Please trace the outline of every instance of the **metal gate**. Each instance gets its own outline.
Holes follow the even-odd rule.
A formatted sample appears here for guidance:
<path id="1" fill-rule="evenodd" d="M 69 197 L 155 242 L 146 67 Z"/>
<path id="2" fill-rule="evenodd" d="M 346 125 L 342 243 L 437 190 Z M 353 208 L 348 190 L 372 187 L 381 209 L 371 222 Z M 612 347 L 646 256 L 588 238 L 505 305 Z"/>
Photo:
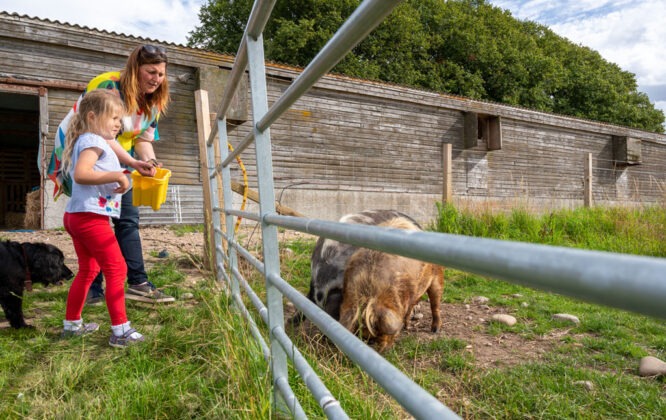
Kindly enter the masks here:
<path id="1" fill-rule="evenodd" d="M 229 285 L 234 302 L 247 320 L 271 367 L 275 399 L 296 418 L 307 417 L 288 382 L 288 360 L 292 364 L 328 418 L 348 418 L 343 408 L 310 367 L 284 330 L 283 298 L 287 298 L 353 361 L 365 371 L 415 418 L 459 418 L 456 414 L 367 346 L 285 281 L 280 275 L 277 227 L 281 227 L 408 257 L 644 314 L 666 319 L 666 261 L 659 259 L 426 232 L 410 232 L 281 215 L 276 213 L 271 148 L 270 126 L 358 43 L 362 40 L 399 4 L 400 0 L 365 0 L 340 28 L 319 53 L 272 106 L 268 107 L 262 33 L 276 0 L 255 0 L 222 100 L 217 110 L 218 119 L 206 141 L 211 201 L 218 204 L 218 174 L 222 179 L 223 208 L 214 205 L 206 211 L 213 215 L 214 255 L 217 278 Z M 232 209 L 230 165 L 253 141 L 255 145 L 259 202 L 259 214 Z M 225 115 L 245 70 L 249 72 L 253 119 L 251 132 L 229 153 Z M 261 227 L 263 263 L 235 240 L 234 225 L 237 217 L 258 221 Z M 238 267 L 239 254 L 265 278 L 266 302 L 262 301 L 243 277 Z M 241 296 L 241 289 L 246 293 L 269 332 L 269 343 L 264 339 Z M 221 161 L 215 161 L 215 139 L 217 135 Z M 225 219 L 225 229 L 221 225 L 221 219 Z"/>

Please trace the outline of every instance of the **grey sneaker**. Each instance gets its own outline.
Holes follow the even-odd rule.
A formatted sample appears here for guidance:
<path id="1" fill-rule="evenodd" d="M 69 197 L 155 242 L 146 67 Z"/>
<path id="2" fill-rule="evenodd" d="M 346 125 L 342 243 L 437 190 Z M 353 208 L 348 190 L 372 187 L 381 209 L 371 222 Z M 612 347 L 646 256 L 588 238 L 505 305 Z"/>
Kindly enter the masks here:
<path id="1" fill-rule="evenodd" d="M 138 330 L 131 328 L 125 332 L 122 336 L 117 336 L 112 334 L 109 340 L 109 345 L 113 347 L 120 348 L 125 348 L 132 345 L 145 341 L 144 335 L 138 338 L 133 338 L 130 336 Z"/>
<path id="2" fill-rule="evenodd" d="M 100 326 L 96 323 L 87 323 L 82 325 L 77 329 L 73 330 L 69 330 L 63 329 L 61 336 L 63 338 L 68 338 L 81 336 L 89 334 L 98 330 Z"/>
<path id="3" fill-rule="evenodd" d="M 125 295 L 126 299 L 134 300 L 143 302 L 154 303 L 165 303 L 174 302 L 175 298 L 160 291 L 150 282 L 145 282 L 138 285 L 129 285 Z"/>

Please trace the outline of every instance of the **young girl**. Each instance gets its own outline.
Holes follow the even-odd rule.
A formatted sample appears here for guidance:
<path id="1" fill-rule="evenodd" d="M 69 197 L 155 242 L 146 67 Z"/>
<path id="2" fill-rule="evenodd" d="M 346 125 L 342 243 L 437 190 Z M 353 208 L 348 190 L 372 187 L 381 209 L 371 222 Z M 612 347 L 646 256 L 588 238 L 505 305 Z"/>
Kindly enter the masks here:
<path id="1" fill-rule="evenodd" d="M 120 165 L 119 160 L 107 141 L 114 141 L 122 125 L 124 106 L 117 93 L 110 90 L 99 89 L 86 93 L 79 105 L 78 112 L 74 115 L 66 139 L 62 163 L 63 171 L 70 174 L 72 181 L 72 193 L 64 215 L 64 227 L 72 238 L 78 259 L 79 270 L 71 286 L 68 294 L 63 336 L 80 336 L 97 330 L 100 326 L 94 323 L 83 324 L 81 317 L 87 293 L 93 280 L 101 269 L 107 281 L 106 302 L 113 330 L 109 343 L 113 347 L 123 347 L 144 340 L 143 336 L 130 326 L 125 309 L 124 284 L 127 273 L 127 268 L 118 243 L 109 222 L 109 217 L 119 218 L 122 194 L 129 189 L 129 180 Z"/>

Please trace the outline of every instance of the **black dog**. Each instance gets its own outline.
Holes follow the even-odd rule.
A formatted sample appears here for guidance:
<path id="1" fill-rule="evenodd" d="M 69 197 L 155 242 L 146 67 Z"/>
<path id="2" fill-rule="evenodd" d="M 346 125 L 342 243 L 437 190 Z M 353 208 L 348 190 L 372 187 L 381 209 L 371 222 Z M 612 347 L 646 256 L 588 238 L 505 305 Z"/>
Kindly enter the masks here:
<path id="1" fill-rule="evenodd" d="M 344 271 L 350 257 L 358 248 L 350 244 L 343 243 L 330 239 L 319 237 L 315 245 L 311 259 L 311 278 L 310 287 L 307 297 L 337 321 L 340 317 L 340 307 L 342 300 Z M 368 225 L 378 225 L 394 218 L 404 218 L 414 223 L 414 225 L 420 227 L 416 221 L 407 215 L 396 210 L 367 210 L 354 214 L 347 214 L 338 221 L 344 223 Z M 298 325 L 303 319 L 303 314 L 299 312 L 289 321 L 294 325 Z"/>
<path id="2" fill-rule="evenodd" d="M 37 243 L 22 243 L 11 241 L 0 242 L 0 304 L 12 328 L 20 328 L 29 327 L 25 322 L 22 309 L 22 299 L 24 289 L 31 291 L 33 281 L 47 285 L 70 279 L 74 274 L 64 263 L 64 255 L 61 250 L 51 244 Z"/>

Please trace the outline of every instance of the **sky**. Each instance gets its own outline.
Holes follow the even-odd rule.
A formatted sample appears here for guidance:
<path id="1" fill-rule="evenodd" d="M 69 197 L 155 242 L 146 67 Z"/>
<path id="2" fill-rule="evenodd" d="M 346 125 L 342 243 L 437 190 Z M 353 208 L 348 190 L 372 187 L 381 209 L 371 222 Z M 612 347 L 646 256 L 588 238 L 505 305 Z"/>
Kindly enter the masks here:
<path id="1" fill-rule="evenodd" d="M 666 48 L 661 47 L 666 37 L 666 0 L 486 0 L 492 5 L 508 10 L 516 19 L 533 21 L 547 26 L 556 33 L 579 45 L 585 46 L 597 51 L 607 60 L 636 75 L 638 90 L 647 94 L 656 107 L 666 112 Z M 0 10 L 7 12 L 80 25 L 122 34 L 142 37 L 184 45 L 188 35 L 199 23 L 198 14 L 200 8 L 208 0 L 113 0 L 113 7 L 99 7 L 105 3 L 87 0 L 0 0 Z"/>

